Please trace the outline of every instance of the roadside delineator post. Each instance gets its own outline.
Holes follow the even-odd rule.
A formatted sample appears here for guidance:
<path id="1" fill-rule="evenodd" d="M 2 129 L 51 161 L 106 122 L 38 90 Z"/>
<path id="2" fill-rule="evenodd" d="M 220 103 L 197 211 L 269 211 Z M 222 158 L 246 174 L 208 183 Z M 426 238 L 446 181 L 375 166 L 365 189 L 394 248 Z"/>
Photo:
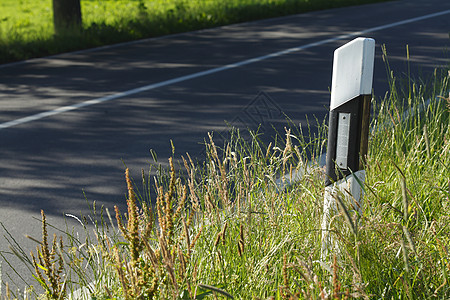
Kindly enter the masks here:
<path id="1" fill-rule="evenodd" d="M 330 217 L 339 211 L 339 206 L 350 203 L 349 210 L 361 214 L 363 207 L 362 199 L 363 195 L 363 185 L 365 178 L 363 159 L 367 153 L 370 111 L 370 104 L 372 88 L 375 43 L 373 39 L 359 37 L 335 50 L 334 55 L 330 108 L 328 140 L 326 163 L 326 184 L 324 198 L 324 207 L 322 223 L 322 259 L 326 260 L 330 251 L 338 251 L 330 230 Z"/>

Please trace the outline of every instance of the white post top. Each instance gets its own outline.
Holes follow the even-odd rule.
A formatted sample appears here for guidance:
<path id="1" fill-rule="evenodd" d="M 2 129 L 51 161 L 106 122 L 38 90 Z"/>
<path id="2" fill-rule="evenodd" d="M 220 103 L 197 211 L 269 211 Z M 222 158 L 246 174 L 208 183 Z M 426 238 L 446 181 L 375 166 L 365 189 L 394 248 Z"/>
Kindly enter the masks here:
<path id="1" fill-rule="evenodd" d="M 332 110 L 339 106 L 360 95 L 370 95 L 372 90 L 373 71 L 375 47 L 375 39 L 359 37 L 335 50 L 334 56 L 331 95 L 330 110 Z"/>

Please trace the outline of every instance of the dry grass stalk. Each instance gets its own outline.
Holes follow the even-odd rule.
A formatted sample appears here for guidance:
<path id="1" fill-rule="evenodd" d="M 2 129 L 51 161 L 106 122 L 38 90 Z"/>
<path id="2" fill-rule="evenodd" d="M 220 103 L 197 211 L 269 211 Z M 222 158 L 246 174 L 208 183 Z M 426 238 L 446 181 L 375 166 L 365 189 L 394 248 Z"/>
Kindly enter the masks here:
<path id="1" fill-rule="evenodd" d="M 333 255 L 333 262 L 332 267 L 333 273 L 332 277 L 333 291 L 333 299 L 339 299 L 340 297 L 340 293 L 341 285 L 338 279 L 338 271 L 337 256 L 335 255 Z"/>
<path id="2" fill-rule="evenodd" d="M 268 160 L 270 155 L 270 153 L 272 146 L 272 142 L 270 142 L 267 148 L 267 150 L 265 156 L 265 160 Z"/>
<path id="3" fill-rule="evenodd" d="M 5 284 L 6 291 L 6 295 L 5 299 L 9 299 L 7 300 L 11 299 L 11 292 L 9 287 L 9 283 L 7 281 Z"/>
<path id="4" fill-rule="evenodd" d="M 282 154 L 282 174 L 286 174 L 286 164 L 289 159 L 290 157 L 291 159 L 292 153 L 291 155 L 292 150 L 291 133 L 291 129 L 286 129 L 285 127 L 286 135 L 286 144 Z M 286 179 L 285 176 L 282 176 L 283 185 L 284 184 Z"/>
<path id="5" fill-rule="evenodd" d="M 163 208 L 164 206 L 164 198 L 163 187 L 159 186 L 157 186 L 157 197 L 156 202 L 157 212 L 160 229 L 164 234 L 165 234 L 167 230 L 166 227 L 167 227 L 165 221 Z M 155 185 L 157 185 L 156 181 L 155 180 Z"/>
<path id="6" fill-rule="evenodd" d="M 195 246 L 195 245 L 200 237 L 203 230 L 203 226 L 202 226 L 194 238 L 192 242 L 189 247 L 191 248 L 189 249 L 193 249 Z"/>
<path id="7" fill-rule="evenodd" d="M 177 247 L 179 262 L 180 260 L 180 265 L 179 274 L 182 276 L 186 273 L 187 263 L 185 256 L 182 251 L 179 245 Z"/>
<path id="8" fill-rule="evenodd" d="M 173 198 L 175 190 L 176 176 L 175 170 L 172 157 L 169 158 L 170 172 L 170 176 L 169 187 L 167 192 L 165 195 L 165 206 L 164 215 L 166 230 L 165 237 L 169 239 L 171 239 L 173 235 L 174 224 L 174 220 L 173 215 L 174 215 L 173 208 Z"/>
<path id="9" fill-rule="evenodd" d="M 225 222 L 225 223 L 222 230 L 217 234 L 216 239 L 214 245 L 214 247 L 217 247 L 218 243 L 219 245 L 219 243 L 221 239 L 224 246 L 225 244 L 225 233 L 228 223 L 229 222 Z"/>
<path id="10" fill-rule="evenodd" d="M 172 255 L 168 248 L 169 248 L 169 246 L 166 241 L 166 240 L 162 234 L 158 236 L 159 240 L 159 244 L 161 252 L 162 259 L 167 271 L 173 285 L 178 293 L 178 286 L 174 270 L 174 260 Z"/>
<path id="11" fill-rule="evenodd" d="M 208 190 L 205 196 L 205 206 L 207 210 L 208 214 L 210 214 L 210 215 L 214 212 L 215 208 L 215 207 L 212 201 L 211 202 L 211 197 L 209 192 Z"/>
<path id="12" fill-rule="evenodd" d="M 228 224 L 228 222 L 225 222 L 224 226 L 220 234 L 221 234 L 221 238 L 222 238 L 223 245 L 225 245 L 225 234 Z"/>
<path id="13" fill-rule="evenodd" d="M 126 278 L 125 277 L 124 270 L 122 262 L 122 260 L 120 257 L 119 251 L 117 247 L 114 247 L 113 250 L 114 257 L 116 261 L 116 263 L 114 264 L 116 271 L 122 286 L 123 292 L 125 299 L 127 299 L 127 295 L 129 295 L 130 294 L 128 290 L 128 282 Z"/>
<path id="14" fill-rule="evenodd" d="M 188 164 L 184 157 L 182 157 L 184 164 L 188 174 L 189 174 L 188 183 L 190 193 L 190 197 L 192 204 L 192 210 L 197 212 L 200 211 L 200 203 L 195 186 L 194 187 L 195 181 L 195 176 L 194 178 L 195 172 L 194 174 L 195 167 L 189 155 L 188 155 L 191 165 Z"/>
<path id="15" fill-rule="evenodd" d="M 447 285 L 447 279 L 448 278 L 444 277 L 444 281 L 439 287 L 438 286 L 434 292 L 434 297 L 438 297 L 438 292 Z"/>
<path id="16" fill-rule="evenodd" d="M 128 243 L 128 250 L 130 254 L 130 261 L 128 262 L 126 258 L 122 257 L 117 246 L 112 249 L 115 269 L 122 286 L 123 296 L 127 299 L 146 299 L 151 298 L 156 294 L 158 280 L 157 275 L 157 260 L 156 256 L 146 241 L 153 228 L 154 223 L 148 224 L 143 224 L 142 219 L 152 220 L 151 214 L 144 205 L 143 217 L 139 212 L 136 201 L 136 197 L 128 169 L 127 168 L 125 174 L 128 193 L 127 202 L 128 216 L 126 228 L 122 222 L 120 212 L 117 206 L 115 208 L 117 224 L 123 236 Z"/>
<path id="17" fill-rule="evenodd" d="M 61 236 L 58 244 L 56 235 L 54 235 L 51 249 L 49 248 L 46 216 L 43 210 L 41 210 L 42 224 L 42 242 L 37 247 L 37 259 L 31 251 L 32 263 L 39 282 L 46 292 L 47 297 L 50 299 L 63 299 L 66 294 L 66 285 L 61 276 L 64 270 L 64 263 L 60 252 L 56 248 L 63 249 L 63 242 Z M 42 269 L 44 274 L 40 273 Z"/>
<path id="18" fill-rule="evenodd" d="M 216 239 L 214 243 L 214 247 L 217 247 L 218 243 L 219 244 L 221 236 L 220 232 L 219 232 L 216 237 Z"/>
<path id="19" fill-rule="evenodd" d="M 129 174 L 129 170 L 127 167 L 126 172 L 126 180 L 128 192 L 127 206 L 128 210 L 128 217 L 127 230 L 128 238 L 127 238 L 130 243 L 130 249 L 133 267 L 136 267 L 139 258 L 139 254 L 143 247 L 140 237 L 140 234 L 138 210 L 136 202 L 136 197 L 133 188 L 131 179 Z"/>
<path id="20" fill-rule="evenodd" d="M 192 241 L 189 230 L 195 210 L 191 209 L 187 221 L 185 220 L 186 204 L 188 197 L 188 187 L 181 184 L 179 179 L 177 179 L 172 158 L 169 159 L 170 171 L 169 185 L 166 192 L 155 180 L 157 193 L 156 210 L 158 219 L 154 221 L 152 211 L 144 204 L 140 215 L 136 205 L 136 197 L 127 170 L 126 175 L 128 194 L 127 204 L 128 208 L 128 217 L 127 224 L 123 224 L 117 210 L 116 219 L 124 237 L 129 243 L 130 257 L 128 263 L 125 256 L 120 256 L 117 247 L 114 251 L 116 269 L 126 299 L 145 299 L 154 297 L 177 298 L 185 286 L 192 295 L 191 285 L 192 281 L 187 271 L 192 251 L 201 234 L 202 227 Z M 156 243 L 155 248 L 150 244 L 152 235 L 156 235 Z M 162 289 L 157 288 L 161 280 L 165 280 Z M 154 225 L 157 220 L 160 229 L 156 230 Z M 191 166 L 185 163 L 189 173 Z M 152 225 L 145 224 L 150 220 L 152 221 Z M 180 228 L 180 234 L 175 237 Z"/>
<path id="21" fill-rule="evenodd" d="M 183 234 L 185 238 L 187 250 L 188 252 L 188 258 L 190 258 L 191 254 L 190 239 L 189 230 L 189 226 L 182 218 L 183 227 L 184 231 Z"/>
<path id="22" fill-rule="evenodd" d="M 242 223 L 240 226 L 240 238 L 238 242 L 238 255 L 241 256 L 244 254 L 244 247 L 245 243 L 244 236 L 244 231 Z"/>
<path id="23" fill-rule="evenodd" d="M 186 186 L 182 186 L 182 195 L 177 207 L 177 208 L 173 217 L 174 220 L 179 220 L 181 213 L 185 210 L 185 206 L 187 198 L 187 188 Z"/>
<path id="24" fill-rule="evenodd" d="M 229 208 L 231 203 L 229 199 L 228 186 L 228 181 L 227 174 L 224 163 L 222 161 L 219 157 L 218 155 L 217 148 L 213 140 L 213 137 L 211 133 L 208 133 L 209 138 L 210 142 L 210 152 L 212 157 L 211 163 L 212 163 L 216 162 L 218 166 L 220 174 L 220 179 L 217 185 L 215 185 L 219 188 L 219 192 L 222 202 L 223 200 L 224 207 Z"/>

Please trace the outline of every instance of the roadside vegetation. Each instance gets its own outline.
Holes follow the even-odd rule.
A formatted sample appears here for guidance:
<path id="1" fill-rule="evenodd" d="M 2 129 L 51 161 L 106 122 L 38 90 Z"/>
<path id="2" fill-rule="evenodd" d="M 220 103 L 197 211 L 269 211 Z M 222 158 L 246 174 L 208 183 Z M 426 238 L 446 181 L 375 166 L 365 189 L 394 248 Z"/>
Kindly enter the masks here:
<path id="1" fill-rule="evenodd" d="M 165 0 L 81 0 L 82 18 L 82 29 L 55 33 L 53 27 L 52 0 L 1 0 L 0 5 L 0 64 L 20 60 L 127 41 L 213 27 L 222 25 L 322 9 L 381 1 L 377 0 L 271 0 Z"/>
<path id="2" fill-rule="evenodd" d="M 290 126 L 269 144 L 261 143 L 260 133 L 251 133 L 250 138 L 243 138 L 238 130 L 232 130 L 230 139 L 222 145 L 215 144 L 213 134 L 206 140 L 206 160 L 198 163 L 188 155 L 170 158 L 168 171 L 155 160 L 149 173 L 142 171 L 142 178 L 133 180 L 126 169 L 127 199 L 127 212 L 93 206 L 91 216 L 75 217 L 81 223 L 78 228 L 62 231 L 61 237 L 48 237 L 48 224 L 42 211 L 42 238 L 35 238 L 38 248 L 30 257 L 10 236 L 11 250 L 27 264 L 44 291 L 40 297 L 50 299 L 295 299 L 448 299 L 450 295 L 450 118 L 450 70 L 439 70 L 428 80 L 398 80 L 389 72 L 391 89 L 384 98 L 373 102 L 369 149 L 366 161 L 366 176 L 363 214 L 359 216 L 353 213 L 350 206 L 342 205 L 331 219 L 330 227 L 338 250 L 331 252 L 329 257 L 321 257 L 321 218 L 323 206 L 324 180 L 323 170 L 314 160 L 325 151 L 327 126 L 322 121 L 302 129 Z M 7 285 L 0 292 L 0 298 L 37 299 L 36 289 L 30 287 L 23 291 Z M 308 168 L 309 172 L 294 184 L 287 184 L 293 175 Z M 86 237 L 78 238 L 77 230 L 84 231 Z M 283 176 L 283 189 L 276 181 Z"/>

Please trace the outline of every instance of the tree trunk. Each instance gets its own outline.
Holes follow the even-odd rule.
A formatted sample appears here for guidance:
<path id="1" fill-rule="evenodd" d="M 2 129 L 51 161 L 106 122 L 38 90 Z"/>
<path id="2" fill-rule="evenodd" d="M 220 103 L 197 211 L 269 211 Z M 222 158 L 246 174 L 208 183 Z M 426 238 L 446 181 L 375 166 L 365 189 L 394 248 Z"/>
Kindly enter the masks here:
<path id="1" fill-rule="evenodd" d="M 54 25 L 55 33 L 58 34 L 71 29 L 80 29 L 82 20 L 81 17 L 81 9 L 80 0 L 53 0 L 53 9 Z"/>

